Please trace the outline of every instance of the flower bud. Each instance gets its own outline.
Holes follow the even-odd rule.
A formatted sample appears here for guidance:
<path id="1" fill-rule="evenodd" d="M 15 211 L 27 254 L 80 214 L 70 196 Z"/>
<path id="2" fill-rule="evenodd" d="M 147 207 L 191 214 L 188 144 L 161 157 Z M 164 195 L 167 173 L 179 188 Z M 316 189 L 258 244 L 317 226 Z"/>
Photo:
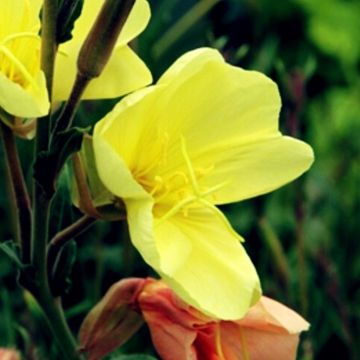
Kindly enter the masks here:
<path id="1" fill-rule="evenodd" d="M 143 323 L 142 315 L 137 312 L 137 299 L 139 294 L 146 283 L 146 279 L 130 279 L 120 281 L 112 286 L 101 301 L 94 307 L 84 320 L 80 330 L 80 344 L 82 352 L 86 352 L 88 356 L 88 360 L 95 360 L 100 359 L 107 354 L 123 344 L 140 328 Z"/>
<path id="2" fill-rule="evenodd" d="M 77 64 L 79 73 L 82 77 L 90 79 L 99 76 L 108 61 L 115 46 L 119 35 L 136 0 L 106 0 L 103 5 L 97 18 L 84 43 L 80 51 Z"/>

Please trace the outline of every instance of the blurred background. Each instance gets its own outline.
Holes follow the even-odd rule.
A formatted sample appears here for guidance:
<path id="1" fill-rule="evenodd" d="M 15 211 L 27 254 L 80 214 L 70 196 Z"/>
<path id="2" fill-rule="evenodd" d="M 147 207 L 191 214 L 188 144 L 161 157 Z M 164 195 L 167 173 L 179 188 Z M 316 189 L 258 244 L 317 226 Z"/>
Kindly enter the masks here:
<path id="1" fill-rule="evenodd" d="M 259 271 L 264 293 L 295 309 L 311 323 L 311 330 L 303 335 L 298 359 L 360 359 L 360 86 L 360 0 L 197 0 L 151 0 L 152 16 L 149 26 L 133 45 L 151 69 L 156 80 L 175 59 L 188 50 L 203 46 L 215 47 L 221 51 L 229 63 L 248 69 L 258 70 L 270 76 L 279 86 L 283 103 L 280 121 L 281 132 L 307 141 L 314 148 L 316 160 L 310 171 L 298 180 L 270 194 L 251 200 L 223 207 L 234 228 L 246 238 L 245 245 Z M 73 283 L 64 299 L 71 327 L 76 331 L 85 315 L 111 284 L 125 276 L 146 276 L 152 274 L 129 242 L 125 224 L 99 222 L 78 239 L 78 252 L 72 275 Z M 53 355 L 52 359 L 60 359 L 54 343 L 50 341 L 46 325 L 33 301 L 17 287 L 14 265 L 0 252 L 0 346 L 13 344 L 31 353 L 33 338 L 42 351 L 50 351 Z M 68 187 L 72 182 L 66 169 L 61 180 L 61 189 L 54 202 L 52 232 L 57 231 L 81 215 L 71 204 Z M 0 240 L 11 239 L 15 230 L 10 216 L 14 211 L 4 189 L 8 189 L 7 178 L 3 174 L 0 179 Z M 77 117 L 78 124 L 87 125 L 96 121 L 112 107 L 116 101 L 84 102 Z M 147 330 L 144 326 L 140 333 L 119 351 L 128 352 L 146 351 L 153 354 Z M 18 140 L 26 175 L 31 177 L 31 142 Z M 3 153 L 0 149 L 0 173 L 4 174 Z"/>

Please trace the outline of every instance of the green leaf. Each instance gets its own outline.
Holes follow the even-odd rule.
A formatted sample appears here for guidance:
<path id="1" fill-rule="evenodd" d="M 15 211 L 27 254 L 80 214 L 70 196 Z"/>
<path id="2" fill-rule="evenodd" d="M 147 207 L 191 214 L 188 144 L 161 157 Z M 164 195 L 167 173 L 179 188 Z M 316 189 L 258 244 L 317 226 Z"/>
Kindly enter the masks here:
<path id="1" fill-rule="evenodd" d="M 41 152 L 35 162 L 34 167 L 34 178 L 43 189 L 46 194 L 50 197 L 54 194 L 56 187 L 56 182 L 59 174 L 69 156 L 74 153 L 80 150 L 84 134 L 87 129 L 72 128 L 71 129 L 57 133 L 51 145 L 50 150 Z"/>
<path id="2" fill-rule="evenodd" d="M 61 0 L 59 6 L 58 10 L 57 23 L 57 32 L 56 39 L 58 44 L 68 41 L 72 38 L 72 31 L 74 27 L 75 22 L 79 17 L 82 11 L 84 0 Z"/>
<path id="3" fill-rule="evenodd" d="M 20 259 L 20 249 L 18 245 L 12 240 L 11 240 L 4 242 L 0 243 L 0 250 L 2 250 L 8 257 L 18 268 L 22 268 L 24 266 Z"/>

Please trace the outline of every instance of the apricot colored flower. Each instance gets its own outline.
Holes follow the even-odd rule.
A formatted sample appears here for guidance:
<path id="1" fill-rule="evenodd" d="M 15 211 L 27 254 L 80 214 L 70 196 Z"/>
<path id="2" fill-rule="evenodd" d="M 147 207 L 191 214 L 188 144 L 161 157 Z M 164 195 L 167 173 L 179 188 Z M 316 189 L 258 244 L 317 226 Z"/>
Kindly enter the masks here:
<path id="1" fill-rule="evenodd" d="M 7 348 L 0 348 L 0 360 L 20 360 L 21 358 L 18 352 L 15 350 Z"/>
<path id="2" fill-rule="evenodd" d="M 234 321 L 219 320 L 206 315 L 182 301 L 164 282 L 152 279 L 130 278 L 121 280 L 111 287 L 100 302 L 92 309 L 83 322 L 80 332 L 80 343 L 82 351 L 86 352 L 89 360 L 99 360 L 126 342 L 139 328 L 145 320 L 150 330 L 154 345 L 162 360 L 295 360 L 300 332 L 308 329 L 309 325 L 302 317 L 282 304 L 264 296 L 252 307 L 248 311 L 242 319 Z"/>
<path id="3" fill-rule="evenodd" d="M 253 306 L 241 320 L 233 321 L 223 321 L 208 317 L 180 300 L 169 287 L 160 281 L 148 280 L 138 298 L 139 306 L 146 322 L 150 329 L 154 346 L 163 360 L 281 360 L 295 360 L 299 338 L 299 333 L 308 329 L 309 325 L 302 317 L 292 310 L 278 302 L 264 296 Z"/>
<path id="4" fill-rule="evenodd" d="M 39 13 L 41 5 L 41 0 L 2 0 L 0 4 L 0 108 L 17 117 L 22 117 L 27 118 L 45 115 L 49 109 L 49 103 L 44 74 L 40 69 L 40 54 L 41 40 L 38 35 L 40 27 Z"/>
<path id="5" fill-rule="evenodd" d="M 99 99 L 119 97 L 132 91 L 143 87 L 151 83 L 152 79 L 151 73 L 143 62 L 127 44 L 142 32 L 146 26 L 150 18 L 150 9 L 147 0 L 136 0 L 128 18 L 123 28 L 120 33 L 117 44 L 110 58 L 101 75 L 97 78 L 91 81 L 82 98 L 85 99 Z M 84 40 L 92 26 L 101 7 L 104 0 L 85 0 L 82 12 L 79 18 L 75 23 L 74 29 L 72 33 L 73 38 L 60 46 L 56 63 L 54 85 L 54 100 L 64 100 L 68 98 L 76 76 L 77 69 L 76 65 L 77 57 Z"/>
<path id="6" fill-rule="evenodd" d="M 100 359 L 123 344 L 143 325 L 144 321 L 137 304 L 138 297 L 148 280 L 137 278 L 128 278 L 115 283 L 107 292 L 98 304 L 91 310 L 82 323 L 79 335 L 80 345 L 81 352 L 86 352 L 88 360 L 96 360 Z"/>
<path id="7" fill-rule="evenodd" d="M 140 90 L 126 97 L 104 118 L 95 125 L 93 140 L 96 164 L 101 181 L 110 192 L 125 203 L 132 242 L 146 261 L 184 301 L 212 316 L 224 319 L 237 319 L 243 317 L 250 306 L 257 302 L 261 294 L 257 273 L 241 243 L 242 238 L 233 230 L 225 217 L 215 206 L 245 199 L 269 192 L 291 181 L 308 169 L 313 160 L 312 148 L 300 141 L 283 135 L 278 131 L 278 119 L 280 107 L 280 98 L 276 84 L 261 73 L 241 69 L 225 63 L 221 55 L 215 50 L 203 48 L 185 54 L 171 66 L 154 86 Z"/>

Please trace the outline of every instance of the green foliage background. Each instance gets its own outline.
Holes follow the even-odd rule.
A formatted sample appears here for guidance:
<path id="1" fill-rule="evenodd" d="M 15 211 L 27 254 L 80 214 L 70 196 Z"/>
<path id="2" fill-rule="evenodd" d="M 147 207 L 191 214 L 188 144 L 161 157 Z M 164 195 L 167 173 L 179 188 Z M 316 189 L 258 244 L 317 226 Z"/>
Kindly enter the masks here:
<path id="1" fill-rule="evenodd" d="M 247 240 L 245 245 L 258 269 L 265 293 L 297 310 L 311 323 L 311 330 L 303 335 L 298 359 L 327 359 L 339 355 L 341 359 L 360 359 L 360 139 L 360 1 L 354 0 L 198 0 L 152 0 L 152 23 L 133 45 L 151 69 L 156 79 L 181 53 L 202 46 L 217 47 L 231 64 L 264 72 L 278 83 L 283 101 L 280 125 L 283 132 L 305 140 L 313 146 L 317 160 L 311 170 L 299 180 L 271 194 L 223 208 L 234 226 Z M 130 244 L 125 223 L 98 222 L 93 228 L 78 239 L 78 254 L 73 273 L 73 285 L 64 300 L 72 330 L 76 331 L 85 315 L 112 283 L 125 276 L 142 276 L 153 275 Z M 45 354 L 50 352 L 53 360 L 61 358 L 55 344 L 49 336 L 49 331 L 34 301 L 18 288 L 13 264 L 1 252 L 0 257 L 0 346 L 18 346 L 28 354 L 33 354 L 34 340 L 39 349 L 40 358 L 47 358 Z M 71 182 L 69 172 L 65 169 L 60 180 L 61 188 L 54 202 L 51 230 L 54 233 L 80 216 L 79 212 L 70 204 L 68 188 Z M 4 241 L 14 237 L 13 207 L 7 195 L 9 189 L 3 162 L 3 153 L 1 148 L 0 161 L 0 239 Z M 116 101 L 84 102 L 77 117 L 77 124 L 86 126 L 96 121 L 111 108 Z M 148 332 L 145 327 L 120 352 L 154 354 Z M 18 140 L 26 175 L 31 176 L 31 142 Z"/>

